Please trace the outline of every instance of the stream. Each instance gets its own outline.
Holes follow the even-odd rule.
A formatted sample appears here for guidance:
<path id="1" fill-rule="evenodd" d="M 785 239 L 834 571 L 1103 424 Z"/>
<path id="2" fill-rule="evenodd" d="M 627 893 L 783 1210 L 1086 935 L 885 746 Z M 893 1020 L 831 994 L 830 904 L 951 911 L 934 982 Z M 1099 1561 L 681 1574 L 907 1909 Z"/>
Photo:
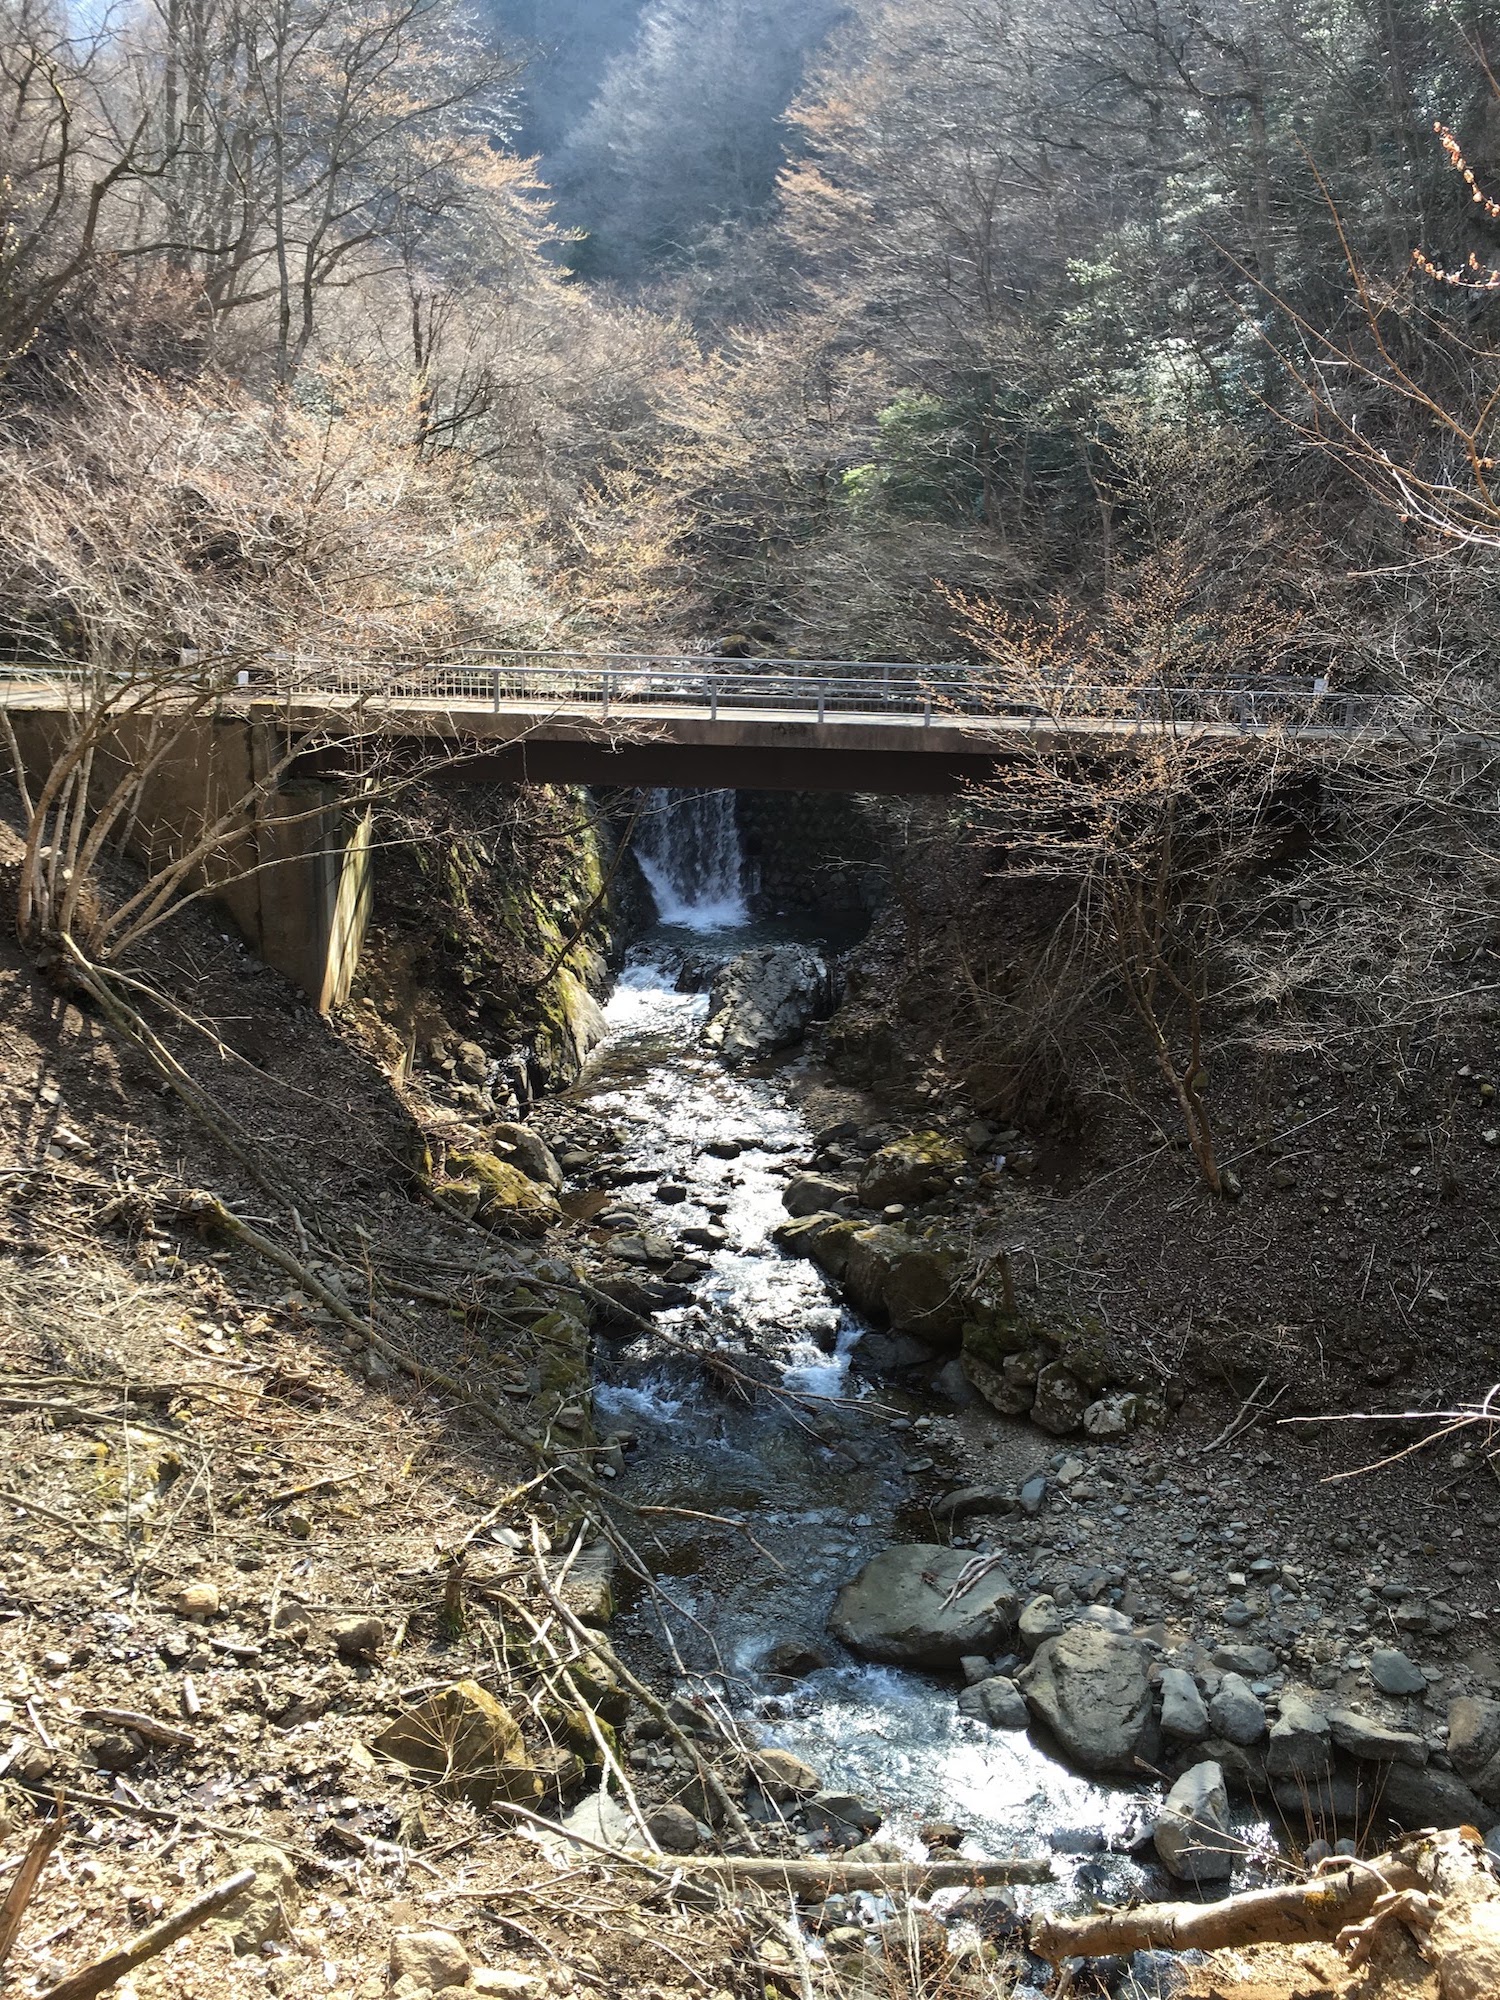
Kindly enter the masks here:
<path id="1" fill-rule="evenodd" d="M 679 1241 L 684 1230 L 723 1230 L 687 1303 L 657 1315 L 662 1328 L 777 1382 L 801 1401 L 759 1394 L 747 1400 L 709 1377 L 700 1361 L 673 1362 L 658 1339 L 622 1340 L 602 1357 L 595 1406 L 599 1429 L 631 1436 L 621 1492 L 633 1502 L 696 1510 L 732 1525 L 659 1516 L 644 1550 L 676 1607 L 669 1634 L 650 1600 L 629 1605 L 617 1623 L 618 1642 L 661 1678 L 706 1688 L 764 1744 L 784 1747 L 811 1763 L 828 1789 L 851 1792 L 883 1809 L 881 1838 L 920 1858 L 923 1821 L 955 1821 L 968 1832 L 961 1852 L 978 1857 L 1056 1850 L 1060 1880 L 1083 1870 L 1077 1889 L 1137 1893 L 1145 1878 L 1122 1851 L 1149 1813 L 1148 1794 L 1090 1783 L 1047 1756 L 1024 1731 L 994 1731 L 957 1713 L 954 1681 L 859 1662 L 828 1635 L 825 1623 L 837 1589 L 884 1545 L 936 1538 L 914 1482 L 935 1472 L 954 1410 L 869 1381 L 850 1365 L 865 1330 L 814 1265 L 785 1255 L 769 1238 L 782 1219 L 786 1161 L 811 1153 L 811 1133 L 787 1089 L 788 1071 L 731 1072 L 697 1042 L 708 1005 L 703 971 L 755 942 L 816 939 L 816 928 L 751 920 L 729 794 L 707 794 L 682 804 L 658 794 L 639 856 L 663 919 L 635 948 L 607 1008 L 608 1035 L 572 1095 L 652 1177 L 622 1191 L 650 1229 Z M 825 1664 L 792 1681 L 769 1670 L 771 1649 L 790 1646 Z"/>

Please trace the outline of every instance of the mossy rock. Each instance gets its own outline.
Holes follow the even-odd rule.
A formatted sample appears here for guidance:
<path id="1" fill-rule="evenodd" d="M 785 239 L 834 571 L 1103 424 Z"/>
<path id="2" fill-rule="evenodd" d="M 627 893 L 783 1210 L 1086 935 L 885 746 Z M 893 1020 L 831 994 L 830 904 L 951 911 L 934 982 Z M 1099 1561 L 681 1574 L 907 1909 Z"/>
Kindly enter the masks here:
<path id="1" fill-rule="evenodd" d="M 473 1680 L 462 1680 L 427 1694 L 416 1706 L 396 1718 L 373 1742 L 373 1749 L 483 1809 L 497 1799 L 532 1806 L 541 1795 L 542 1785 L 527 1756 L 521 1732 L 511 1713 Z"/>
<path id="2" fill-rule="evenodd" d="M 861 1311 L 886 1321 L 894 1331 L 908 1334 L 935 1347 L 958 1347 L 969 1304 L 961 1282 L 964 1261 L 957 1249 L 941 1237 L 923 1237 L 896 1226 L 878 1225 L 856 1229 L 848 1243 L 844 1282 L 852 1303 Z"/>
<path id="3" fill-rule="evenodd" d="M 962 1147 L 931 1130 L 902 1137 L 883 1147 L 869 1158 L 860 1176 L 858 1188 L 860 1201 L 867 1207 L 882 1208 L 895 1203 L 915 1203 L 944 1192 L 967 1163 Z"/>
<path id="4" fill-rule="evenodd" d="M 596 1713 L 592 1717 L 598 1736 L 590 1726 L 590 1709 L 577 1705 L 566 1707 L 550 1704 L 541 1710 L 540 1719 L 554 1740 L 565 1746 L 588 1768 L 604 1767 L 605 1760 L 598 1738 L 602 1738 L 618 1763 L 619 1759 L 617 1735 L 613 1726 Z M 570 1674 L 577 1680 L 576 1669 L 570 1668 Z"/>
<path id="5" fill-rule="evenodd" d="M 476 1218 L 489 1227 L 506 1227 L 527 1235 L 541 1235 L 550 1224 L 560 1219 L 561 1211 L 553 1194 L 489 1152 L 465 1152 L 448 1154 L 449 1177 L 478 1184 L 480 1192 Z"/>
<path id="6" fill-rule="evenodd" d="M 792 1220 L 778 1226 L 772 1233 L 774 1242 L 792 1254 L 806 1257 L 817 1263 L 832 1279 L 842 1280 L 847 1266 L 850 1242 L 860 1233 L 862 1225 L 856 1220 L 825 1211 Z"/>

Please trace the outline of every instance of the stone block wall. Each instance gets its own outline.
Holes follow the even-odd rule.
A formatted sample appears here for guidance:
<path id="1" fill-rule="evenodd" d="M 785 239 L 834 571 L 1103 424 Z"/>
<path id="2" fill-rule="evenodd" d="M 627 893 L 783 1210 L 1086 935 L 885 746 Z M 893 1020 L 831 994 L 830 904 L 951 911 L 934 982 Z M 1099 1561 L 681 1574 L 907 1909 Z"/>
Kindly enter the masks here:
<path id="1" fill-rule="evenodd" d="M 740 791 L 737 795 L 738 819 L 754 885 L 752 903 L 758 914 L 794 913 L 869 914 L 887 893 L 888 858 L 901 843 L 904 807 L 901 800 L 862 794 Z"/>

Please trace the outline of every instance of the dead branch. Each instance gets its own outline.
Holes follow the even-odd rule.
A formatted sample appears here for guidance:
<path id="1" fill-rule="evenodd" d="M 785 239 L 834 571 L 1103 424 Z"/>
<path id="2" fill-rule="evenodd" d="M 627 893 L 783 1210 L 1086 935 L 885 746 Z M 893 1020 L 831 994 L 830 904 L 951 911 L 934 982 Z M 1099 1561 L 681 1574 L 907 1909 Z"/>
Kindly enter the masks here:
<path id="1" fill-rule="evenodd" d="M 28 1852 L 0 1908 L 0 1970 L 8 1958 L 26 1910 L 47 1860 L 64 1832 L 65 1816 L 60 1801 L 55 1816 L 42 1827 Z"/>
<path id="2" fill-rule="evenodd" d="M 157 1956 L 178 1939 L 193 1930 L 231 1904 L 256 1881 L 256 1870 L 248 1867 L 218 1883 L 168 1917 L 143 1932 L 128 1945 L 86 1966 L 47 1990 L 41 2000 L 91 2000 L 136 1967 Z"/>

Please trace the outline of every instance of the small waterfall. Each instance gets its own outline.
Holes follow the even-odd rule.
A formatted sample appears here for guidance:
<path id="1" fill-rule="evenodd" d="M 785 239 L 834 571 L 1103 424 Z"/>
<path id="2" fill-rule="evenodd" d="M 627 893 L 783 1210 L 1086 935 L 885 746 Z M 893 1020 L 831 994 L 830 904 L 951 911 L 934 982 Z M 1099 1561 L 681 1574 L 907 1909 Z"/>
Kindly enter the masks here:
<path id="1" fill-rule="evenodd" d="M 744 856 L 735 811 L 733 791 L 686 792 L 657 789 L 644 794 L 634 842 L 635 854 L 652 892 L 660 922 L 699 931 L 718 930 L 748 923 Z"/>

